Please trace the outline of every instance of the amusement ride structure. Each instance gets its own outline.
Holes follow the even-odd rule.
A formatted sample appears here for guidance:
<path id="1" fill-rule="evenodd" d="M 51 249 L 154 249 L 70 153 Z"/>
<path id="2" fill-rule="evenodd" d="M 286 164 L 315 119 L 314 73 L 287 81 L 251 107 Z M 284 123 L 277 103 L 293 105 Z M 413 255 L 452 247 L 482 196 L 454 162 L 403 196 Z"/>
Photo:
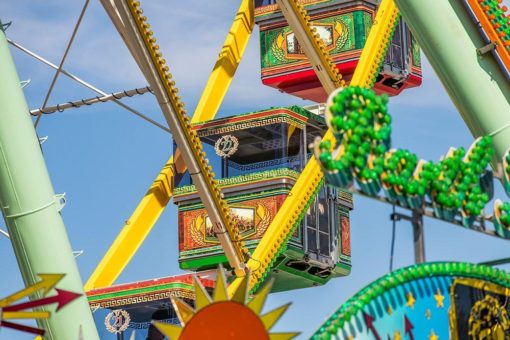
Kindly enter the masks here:
<path id="1" fill-rule="evenodd" d="M 493 214 L 485 214 L 484 207 L 494 196 L 493 179 L 499 179 L 510 197 L 510 102 L 510 22 L 506 6 L 495 0 L 275 0 L 242 0 L 221 52 L 193 115 L 189 117 L 140 3 L 134 0 L 99 0 L 149 85 L 144 88 L 109 94 L 96 89 L 97 97 L 51 106 L 29 111 L 7 44 L 42 59 L 4 35 L 9 25 L 1 25 L 0 45 L 0 205 L 19 266 L 27 288 L 0 301 L 0 325 L 52 339 L 150 339 L 179 338 L 291 339 L 297 334 L 269 332 L 288 306 L 261 314 L 268 293 L 323 285 L 333 278 L 347 276 L 351 270 L 350 212 L 354 207 L 352 194 L 364 195 L 411 211 L 411 216 L 393 213 L 392 219 L 409 219 L 413 225 L 416 266 L 395 271 L 366 287 L 340 307 L 314 334 L 313 338 L 366 339 L 444 339 L 510 339 L 509 274 L 488 266 L 449 262 L 425 263 L 423 215 L 504 239 L 510 238 L 510 204 L 495 200 Z M 87 282 L 83 286 L 60 213 L 65 201 L 53 191 L 30 114 L 35 117 L 36 127 L 42 115 L 112 100 L 173 134 L 173 153 Z M 422 83 L 421 47 L 476 140 L 468 150 L 451 148 L 439 162 L 424 162 L 409 150 L 391 149 L 391 117 L 387 108 L 388 99 Z M 318 105 L 278 107 L 215 119 L 256 23 L 259 27 L 262 83 L 294 96 L 313 101 Z M 179 267 L 195 273 L 114 285 L 172 198 L 178 209 Z M 168 125 L 164 127 L 121 103 L 122 97 L 153 93 Z M 61 68 L 87 6 L 87 0 L 70 42 L 52 84 L 61 72 L 93 89 Z M 37 319 L 39 328 L 17 325 L 16 319 Z M 30 309 L 58 302 L 55 308 Z M 31 297 L 31 302 L 14 303 L 25 297 Z M 56 296 L 44 297 L 56 286 Z"/>

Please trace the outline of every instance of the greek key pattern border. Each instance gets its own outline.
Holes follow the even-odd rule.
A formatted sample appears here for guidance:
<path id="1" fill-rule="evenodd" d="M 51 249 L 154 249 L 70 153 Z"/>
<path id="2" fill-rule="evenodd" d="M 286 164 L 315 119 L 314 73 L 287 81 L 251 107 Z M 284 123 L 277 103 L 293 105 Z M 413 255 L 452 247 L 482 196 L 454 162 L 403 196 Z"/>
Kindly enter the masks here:
<path id="1" fill-rule="evenodd" d="M 137 322 L 130 322 L 128 328 L 131 329 L 148 329 L 152 323 L 153 322 L 145 322 L 141 323 Z M 175 318 L 160 320 L 156 320 L 159 322 L 168 323 L 166 324 L 180 325 L 180 323 L 177 317 Z"/>
<path id="2" fill-rule="evenodd" d="M 197 133 L 199 137 L 204 137 L 212 135 L 224 134 L 230 132 L 263 126 L 280 123 L 286 123 L 301 129 L 303 129 L 305 125 L 303 122 L 298 122 L 288 117 L 281 116 L 281 117 L 266 118 L 247 122 L 235 123 L 231 125 L 215 128 L 206 128 L 202 130 L 198 130 Z"/>
<path id="3" fill-rule="evenodd" d="M 247 183 L 251 183 L 259 180 L 272 179 L 285 176 L 297 179 L 300 174 L 296 171 L 291 169 L 285 168 L 281 168 L 279 169 L 275 169 L 258 172 L 245 175 L 241 175 L 232 177 L 218 179 L 218 186 L 221 188 L 227 186 L 240 184 Z M 195 185 L 185 185 L 187 186 L 178 187 L 174 189 L 174 197 L 177 196 L 196 191 Z M 244 170 L 239 168 L 235 168 L 239 170 Z M 229 165 L 233 164 L 233 162 L 230 162 Z M 237 165 L 241 167 L 241 165 Z"/>
<path id="4" fill-rule="evenodd" d="M 281 158 L 268 161 L 258 162 L 260 163 L 255 163 L 247 165 L 243 165 L 230 161 L 228 165 L 233 168 L 237 170 L 244 171 L 249 171 L 261 168 L 264 168 L 274 166 L 295 162 L 300 160 L 301 156 L 299 154 L 298 156 L 294 156 Z"/>

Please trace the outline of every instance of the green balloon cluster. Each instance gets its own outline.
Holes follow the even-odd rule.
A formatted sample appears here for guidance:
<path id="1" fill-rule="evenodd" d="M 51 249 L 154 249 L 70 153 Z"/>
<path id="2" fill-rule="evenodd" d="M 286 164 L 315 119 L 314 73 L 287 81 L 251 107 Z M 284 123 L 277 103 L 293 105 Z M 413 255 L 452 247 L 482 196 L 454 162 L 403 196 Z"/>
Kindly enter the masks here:
<path id="1" fill-rule="evenodd" d="M 426 192 L 427 182 L 420 178 L 415 176 L 415 171 L 418 164 L 418 159 L 416 155 L 407 150 L 401 149 L 397 149 L 388 153 L 383 166 L 384 170 L 382 177 L 381 176 L 382 181 L 386 187 L 392 186 L 396 192 L 411 196 L 424 196 Z"/>
<path id="2" fill-rule="evenodd" d="M 500 217 L 499 219 L 502 224 L 506 227 L 510 227 L 510 203 L 506 202 L 502 204 L 501 204 L 499 208 L 500 212 Z"/>
<path id="3" fill-rule="evenodd" d="M 366 181 L 377 180 L 382 172 L 382 165 L 380 161 L 374 166 L 369 164 L 369 155 L 382 156 L 387 150 L 391 134 L 391 117 L 387 111 L 388 96 L 376 96 L 373 91 L 358 87 L 349 87 L 335 95 L 330 109 L 331 115 L 329 124 L 339 142 L 342 157 L 334 160 L 331 153 L 332 146 L 329 141 L 325 141 L 320 144 L 320 151 L 319 159 L 327 170 L 337 172 L 354 171 L 359 179 Z"/>
<path id="4" fill-rule="evenodd" d="M 467 161 L 461 169 L 463 178 L 461 176 L 462 182 L 457 187 L 460 195 L 464 194 L 463 205 L 463 210 L 470 215 L 479 215 L 489 200 L 489 197 L 487 193 L 483 192 L 479 184 L 479 179 L 485 169 L 489 164 L 494 154 L 494 151 L 492 147 L 492 139 L 489 135 L 480 139 L 479 141 L 467 156 Z"/>
<path id="5" fill-rule="evenodd" d="M 451 151 L 447 157 L 441 161 L 435 166 L 430 163 L 423 170 L 422 175 L 429 180 L 431 197 L 436 204 L 447 209 L 462 209 L 465 215 L 474 216 L 479 215 L 489 200 L 488 194 L 483 192 L 479 183 L 480 177 L 493 156 L 492 141 L 491 137 L 484 137 L 477 140 L 466 156 L 466 151 L 462 148 Z"/>
<path id="6" fill-rule="evenodd" d="M 391 118 L 387 110 L 388 96 L 378 96 L 371 90 L 355 87 L 349 87 L 333 96 L 329 110 L 328 122 L 336 138 L 335 154 L 339 157 L 333 157 L 333 144 L 329 141 L 324 141 L 319 144 L 318 158 L 325 172 L 327 182 L 346 187 L 350 185 L 354 177 L 363 191 L 371 195 L 376 195 L 382 186 L 390 200 L 412 208 L 420 208 L 426 195 L 430 198 L 437 216 L 450 220 L 460 211 L 467 226 L 475 220 L 471 218 L 480 215 L 489 200 L 489 196 L 480 185 L 480 179 L 492 158 L 494 153 L 491 137 L 478 138 L 467 153 L 464 148 L 451 149 L 444 159 L 436 163 L 419 160 L 417 156 L 408 150 L 400 149 L 389 150 L 391 137 Z M 510 165 L 506 171 L 510 174 Z"/>

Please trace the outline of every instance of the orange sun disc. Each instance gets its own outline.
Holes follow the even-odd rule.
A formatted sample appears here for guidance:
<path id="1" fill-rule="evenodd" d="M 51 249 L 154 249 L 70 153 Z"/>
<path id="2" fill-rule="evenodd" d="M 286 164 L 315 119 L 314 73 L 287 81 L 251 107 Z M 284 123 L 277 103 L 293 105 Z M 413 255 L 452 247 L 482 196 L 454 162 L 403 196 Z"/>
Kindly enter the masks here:
<path id="1" fill-rule="evenodd" d="M 181 340 L 210 339 L 235 339 L 252 340 L 269 339 L 268 332 L 257 314 L 242 304 L 235 302 L 225 301 L 212 304 L 200 310 L 184 328 L 180 338 Z"/>

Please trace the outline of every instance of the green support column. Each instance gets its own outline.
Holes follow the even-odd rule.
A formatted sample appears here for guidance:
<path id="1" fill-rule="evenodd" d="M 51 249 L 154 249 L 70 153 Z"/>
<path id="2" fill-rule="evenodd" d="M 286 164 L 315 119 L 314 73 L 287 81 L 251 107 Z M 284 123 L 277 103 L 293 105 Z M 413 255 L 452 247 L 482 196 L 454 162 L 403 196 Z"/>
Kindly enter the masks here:
<path id="1" fill-rule="evenodd" d="M 510 83 L 505 78 L 491 53 L 479 56 L 476 50 L 486 45 L 461 0 L 394 0 L 400 11 L 409 26 L 435 71 L 474 137 L 492 134 L 495 149 L 494 172 L 501 174 L 501 160 L 506 150 L 510 145 Z"/>
<path id="2" fill-rule="evenodd" d="M 83 284 L 72 251 L 47 170 L 19 80 L 12 57 L 9 50 L 4 32 L 0 28 L 0 205 L 22 275 L 27 286 L 39 281 L 37 273 L 62 273 L 67 274 L 59 284 L 59 288 L 83 294 Z M 83 296 L 71 302 L 57 313 L 52 313 L 51 319 L 38 323 L 47 330 L 45 339 L 64 340 L 78 339 L 81 325 L 85 339 L 99 339 L 86 297 Z M 47 310 L 54 311 L 56 306 L 50 306 Z M 2 275 L 11 275 L 14 273 L 2 273 Z"/>

